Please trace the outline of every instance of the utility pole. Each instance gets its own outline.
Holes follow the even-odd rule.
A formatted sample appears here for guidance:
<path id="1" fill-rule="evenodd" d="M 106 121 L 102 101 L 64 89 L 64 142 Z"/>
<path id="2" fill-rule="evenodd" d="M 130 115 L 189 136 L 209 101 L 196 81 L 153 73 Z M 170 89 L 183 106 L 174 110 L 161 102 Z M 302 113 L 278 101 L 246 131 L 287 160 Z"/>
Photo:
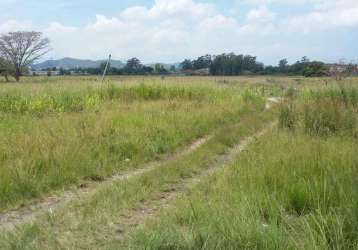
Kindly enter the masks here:
<path id="1" fill-rule="evenodd" d="M 102 78 L 102 84 L 104 80 L 109 66 L 110 64 L 111 58 L 111 54 L 110 54 L 104 70 Z"/>

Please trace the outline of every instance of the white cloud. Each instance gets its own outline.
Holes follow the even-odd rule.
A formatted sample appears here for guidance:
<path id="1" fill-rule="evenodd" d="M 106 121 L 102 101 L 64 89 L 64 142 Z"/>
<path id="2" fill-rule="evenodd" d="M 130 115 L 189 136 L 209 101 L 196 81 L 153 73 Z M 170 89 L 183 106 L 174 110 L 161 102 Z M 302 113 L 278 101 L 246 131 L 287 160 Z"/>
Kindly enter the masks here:
<path id="1" fill-rule="evenodd" d="M 247 15 L 247 19 L 250 23 L 250 21 L 255 22 L 257 21 L 262 22 L 266 22 L 271 21 L 275 18 L 276 14 L 272 12 L 265 6 L 261 6 L 261 7 L 250 10 Z"/>
<path id="2" fill-rule="evenodd" d="M 358 1 L 354 0 L 338 0 L 336 1 L 329 1 L 315 5 L 315 10 L 305 14 L 298 16 L 292 17 L 287 21 L 289 29 L 295 31 L 303 31 L 307 33 L 312 31 L 321 30 L 330 30 L 340 28 L 358 28 Z"/>
<path id="3" fill-rule="evenodd" d="M 237 20 L 231 17 L 229 17 L 219 14 L 221 15 L 217 15 L 203 19 L 199 24 L 199 30 L 211 31 L 219 29 L 226 30 L 224 29 L 229 29 L 234 30 L 232 29 L 238 28 L 239 24 L 238 24 Z"/>
<path id="4" fill-rule="evenodd" d="M 13 31 L 17 31 L 30 30 L 37 28 L 29 21 L 21 21 L 10 19 L 12 20 L 8 20 L 2 23 L 0 23 L 0 33 L 4 33 Z"/>
<path id="5" fill-rule="evenodd" d="M 163 60 L 172 62 L 181 60 L 186 57 L 193 57 L 208 53 L 234 52 L 267 55 L 271 57 L 278 56 L 280 50 L 278 44 L 286 44 L 286 53 L 290 49 L 298 51 L 292 44 L 293 35 L 298 36 L 303 32 L 311 32 L 358 27 L 358 1 L 352 0 L 294 0 L 290 1 L 276 0 L 246 0 L 246 3 L 257 4 L 248 11 L 243 19 L 237 19 L 216 9 L 214 5 L 191 0 L 156 0 L 151 7 L 133 6 L 123 10 L 115 16 L 96 15 L 94 20 L 83 26 L 76 27 L 64 25 L 58 22 L 52 22 L 42 27 L 36 26 L 30 22 L 10 20 L 0 24 L 0 33 L 15 30 L 35 29 L 41 30 L 51 39 L 54 55 L 84 58 L 103 58 L 110 53 L 117 58 L 126 58 L 137 56 L 147 62 Z M 293 4 L 305 4 L 309 3 L 312 8 L 309 12 L 294 16 L 285 16 L 273 7 L 272 3 Z M 244 9 L 239 12 L 244 14 Z"/>
<path id="6" fill-rule="evenodd" d="M 44 28 L 44 33 L 56 34 L 71 33 L 78 31 L 78 28 L 70 26 L 66 26 L 61 24 L 57 22 L 51 22 L 47 28 L 45 30 Z"/>
<path id="7" fill-rule="evenodd" d="M 242 2 L 249 4 L 255 5 L 262 4 L 260 5 L 277 4 L 293 5 L 312 4 L 318 4 L 331 1 L 336 1 L 334 0 L 245 0 Z M 243 0 L 239 0 L 237 1 L 241 1 Z"/>

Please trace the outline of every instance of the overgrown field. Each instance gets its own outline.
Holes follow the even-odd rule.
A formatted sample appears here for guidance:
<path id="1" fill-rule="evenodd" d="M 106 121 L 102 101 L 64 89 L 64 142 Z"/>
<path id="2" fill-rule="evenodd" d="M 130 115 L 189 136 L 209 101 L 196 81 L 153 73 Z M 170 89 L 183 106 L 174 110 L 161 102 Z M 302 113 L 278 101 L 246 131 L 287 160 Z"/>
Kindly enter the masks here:
<path id="1" fill-rule="evenodd" d="M 148 222 L 145 227 L 133 233 L 125 246 L 134 249 L 358 249 L 358 125 L 357 86 L 349 86 L 331 87 L 325 89 L 303 91 L 287 104 L 282 106 L 279 115 L 279 128 L 273 130 L 253 145 L 234 162 L 221 171 L 206 179 L 194 190 L 179 200 L 155 219 Z"/>
<path id="2" fill-rule="evenodd" d="M 93 78 L 29 78 L 19 85 L 0 84 L 0 212 L 26 205 L 34 200 L 62 193 L 63 189 L 80 187 L 87 182 L 99 182 L 115 174 L 137 169 L 151 161 L 158 160 L 160 164 L 149 171 L 129 179 L 104 182 L 89 193 L 59 207 L 54 211 L 46 211 L 32 222 L 26 222 L 7 232 L 0 229 L 0 249 L 358 249 L 358 79 L 348 78 L 338 82 L 332 79 L 273 77 L 169 77 L 165 78 L 127 77 L 113 78 L 102 85 Z M 251 136 L 268 127 L 275 120 L 279 125 L 270 129 L 241 152 L 229 157 L 228 152 Z M 208 140 L 188 154 L 173 158 L 167 157 L 173 152 L 187 148 L 192 142 L 209 135 Z M 285 101 L 265 111 L 266 98 L 283 96 Z M 202 173 L 214 167 L 218 168 L 208 176 Z M 187 183 L 198 179 L 198 184 L 186 187 Z"/>
<path id="3" fill-rule="evenodd" d="M 121 170 L 134 168 L 140 164 L 158 158 L 207 134 L 219 127 L 237 122 L 241 119 L 241 114 L 264 108 L 264 100 L 254 90 L 237 88 L 233 91 L 227 88 L 213 86 L 146 84 L 121 85 L 117 84 L 93 85 L 83 82 L 77 85 L 66 84 L 62 86 L 58 83 L 53 85 L 32 84 L 17 86 L 4 86 L 0 93 L 0 209 L 22 203 L 71 184 L 78 184 L 82 180 L 100 180 Z"/>

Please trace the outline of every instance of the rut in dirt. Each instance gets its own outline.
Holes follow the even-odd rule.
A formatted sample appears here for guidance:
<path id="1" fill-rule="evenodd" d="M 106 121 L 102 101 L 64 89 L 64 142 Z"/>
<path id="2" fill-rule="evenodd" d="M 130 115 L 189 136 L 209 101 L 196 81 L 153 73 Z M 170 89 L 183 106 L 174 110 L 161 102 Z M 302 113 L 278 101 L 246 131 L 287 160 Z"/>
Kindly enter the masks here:
<path id="1" fill-rule="evenodd" d="M 48 196 L 44 198 L 35 200 L 28 205 L 0 213 L 0 230 L 10 230 L 21 224 L 29 222 L 46 213 L 52 213 L 60 207 L 65 205 L 74 200 L 86 198 L 95 192 L 99 187 L 115 181 L 125 180 L 137 176 L 144 174 L 167 162 L 172 161 L 189 154 L 204 145 L 213 136 L 208 134 L 208 136 L 198 139 L 186 148 L 177 151 L 169 155 L 160 161 L 156 161 L 144 164 L 143 166 L 130 171 L 123 172 L 117 175 L 101 180 L 101 182 L 92 181 L 78 187 L 71 188 L 58 195 Z M 190 183 L 184 180 L 183 183 L 164 195 L 163 198 L 158 200 L 165 203 L 178 193 L 182 193 Z M 221 156 L 217 164 L 229 161 L 233 154 L 242 147 L 246 147 L 245 140 L 242 143 L 225 155 Z M 274 105 L 283 100 L 280 98 L 269 98 L 266 105 L 266 109 L 270 109 Z M 208 175 L 212 170 L 218 167 L 211 167 L 201 175 Z M 144 209 L 140 212 L 143 214 L 151 214 L 151 212 Z M 139 223 L 123 223 L 131 226 Z M 200 177 L 192 178 L 190 182 L 195 182 L 195 178 L 200 179 Z M 128 216 L 130 222 L 132 218 L 136 218 L 136 216 Z M 254 140 L 251 137 L 246 140 Z M 162 207 L 166 204 L 158 206 L 158 208 Z M 259 132 L 256 136 L 260 136 Z"/>
<path id="2" fill-rule="evenodd" d="M 213 174 L 226 166 L 231 162 L 252 143 L 262 136 L 268 131 L 277 125 L 277 122 L 273 122 L 267 126 L 262 130 L 254 135 L 242 140 L 241 142 L 224 154 L 219 156 L 214 164 L 210 166 L 205 170 L 193 177 L 185 179 L 183 179 L 181 183 L 174 185 L 166 191 L 158 194 L 158 198 L 143 202 L 141 205 L 131 210 L 126 214 L 121 216 L 119 220 L 117 232 L 118 234 L 118 240 L 124 240 L 133 231 L 142 225 L 143 225 L 146 220 L 154 217 L 162 210 L 169 206 L 172 202 L 180 196 L 185 194 L 189 190 L 199 184 L 201 180 Z"/>
<path id="3" fill-rule="evenodd" d="M 124 180 L 144 174 L 167 162 L 175 160 L 180 157 L 187 155 L 199 148 L 209 140 L 213 136 L 207 136 L 198 139 L 182 150 L 178 150 L 164 158 L 163 160 L 150 162 L 137 169 L 121 173 L 105 179 L 100 182 L 92 181 L 87 183 L 79 188 L 77 186 L 58 195 L 51 196 L 36 200 L 30 205 L 0 213 L 0 230 L 4 229 L 7 230 L 11 229 L 18 225 L 28 222 L 30 222 L 37 218 L 37 217 L 46 213 L 53 213 L 58 207 L 63 206 L 72 201 L 78 199 L 82 199 L 87 196 L 89 196 L 99 187 L 115 181 Z"/>

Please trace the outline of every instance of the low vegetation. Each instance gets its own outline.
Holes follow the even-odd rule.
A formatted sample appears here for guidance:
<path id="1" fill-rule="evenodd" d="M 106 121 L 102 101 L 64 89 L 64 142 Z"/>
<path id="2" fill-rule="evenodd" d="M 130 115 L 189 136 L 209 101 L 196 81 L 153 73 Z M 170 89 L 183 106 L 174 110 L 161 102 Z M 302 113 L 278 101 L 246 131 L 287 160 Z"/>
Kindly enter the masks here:
<path id="1" fill-rule="evenodd" d="M 156 158 L 211 132 L 218 127 L 237 122 L 241 113 L 251 109 L 261 109 L 265 101 L 253 92 L 237 90 L 233 92 L 220 88 L 185 86 L 141 85 L 122 87 L 111 85 L 105 87 L 78 89 L 70 87 L 61 89 L 53 88 L 31 92 L 31 94 L 9 90 L 0 94 L 0 115 L 1 119 L 0 158 L 1 166 L 0 173 L 0 210 L 15 204 L 20 204 L 55 190 L 86 179 L 100 180 L 121 170 L 133 168 L 139 164 Z M 253 101 L 258 107 L 252 106 Z"/>
<path id="2" fill-rule="evenodd" d="M 358 196 L 357 153 L 358 143 L 356 134 L 357 128 L 356 89 L 337 89 L 305 92 L 290 105 L 281 107 L 280 118 L 280 129 L 273 130 L 243 153 L 235 162 L 213 176 L 202 181 L 200 186 L 180 199 L 168 209 L 147 223 L 145 227 L 135 232 L 125 246 L 132 249 L 357 249 L 358 245 Z"/>
<path id="3" fill-rule="evenodd" d="M 133 234 L 128 244 L 129 248 L 136 249 L 356 249 L 358 245 L 357 188 L 357 142 L 351 139 L 344 139 L 337 137 L 326 139 L 311 137 L 305 134 L 273 131 L 251 147 L 227 168 L 209 179 L 203 180 L 201 185 L 192 192 L 178 201 L 169 209 L 147 224 L 144 228 Z"/>
<path id="4" fill-rule="evenodd" d="M 125 181 L 116 181 L 102 185 L 92 194 L 85 198 L 76 200 L 53 213 L 47 213 L 33 223 L 21 225 L 15 230 L 6 234 L 0 235 L 0 247 L 16 249 L 74 249 L 83 248 L 87 249 L 110 248 L 117 249 L 121 247 L 120 235 L 122 230 L 121 221 L 129 211 L 135 210 L 145 202 L 155 206 L 158 198 L 185 180 L 194 176 L 216 163 L 217 157 L 224 153 L 241 140 L 264 127 L 273 118 L 273 114 L 255 109 L 255 113 L 247 109 L 240 113 L 235 123 L 222 124 L 215 132 L 210 140 L 198 149 L 187 155 L 175 160 L 168 161 L 147 173 L 129 179 Z"/>
<path id="5" fill-rule="evenodd" d="M 38 78 L 22 86 L 0 85 L 0 216 L 11 209 L 16 209 L 21 205 L 26 208 L 33 201 L 62 193 L 64 189 L 73 188 L 79 192 L 75 199 L 57 206 L 55 210 L 45 211 L 32 221 L 25 221 L 10 230 L 0 228 L 0 249 L 358 249 L 358 170 L 358 91 L 356 78 L 346 78 L 338 82 L 334 79 L 287 77 L 172 77 L 164 78 L 122 77 L 110 78 L 108 83 L 100 86 L 94 78 Z M 130 173 L 153 160 L 161 162 L 157 166 L 130 178 L 100 182 L 113 175 L 126 171 Z M 167 156 L 210 134 L 204 143 L 187 154 L 172 158 Z M 233 148 L 265 128 L 266 133 L 254 139 L 252 144 L 239 153 L 228 156 Z M 266 97 L 284 97 L 270 99 L 280 103 L 270 105 L 271 109 L 265 109 Z M 80 191 L 84 183 L 98 183 L 86 191 Z M 273 121 L 278 121 L 278 126 L 270 127 Z M 194 181 L 196 185 L 185 185 Z"/>

